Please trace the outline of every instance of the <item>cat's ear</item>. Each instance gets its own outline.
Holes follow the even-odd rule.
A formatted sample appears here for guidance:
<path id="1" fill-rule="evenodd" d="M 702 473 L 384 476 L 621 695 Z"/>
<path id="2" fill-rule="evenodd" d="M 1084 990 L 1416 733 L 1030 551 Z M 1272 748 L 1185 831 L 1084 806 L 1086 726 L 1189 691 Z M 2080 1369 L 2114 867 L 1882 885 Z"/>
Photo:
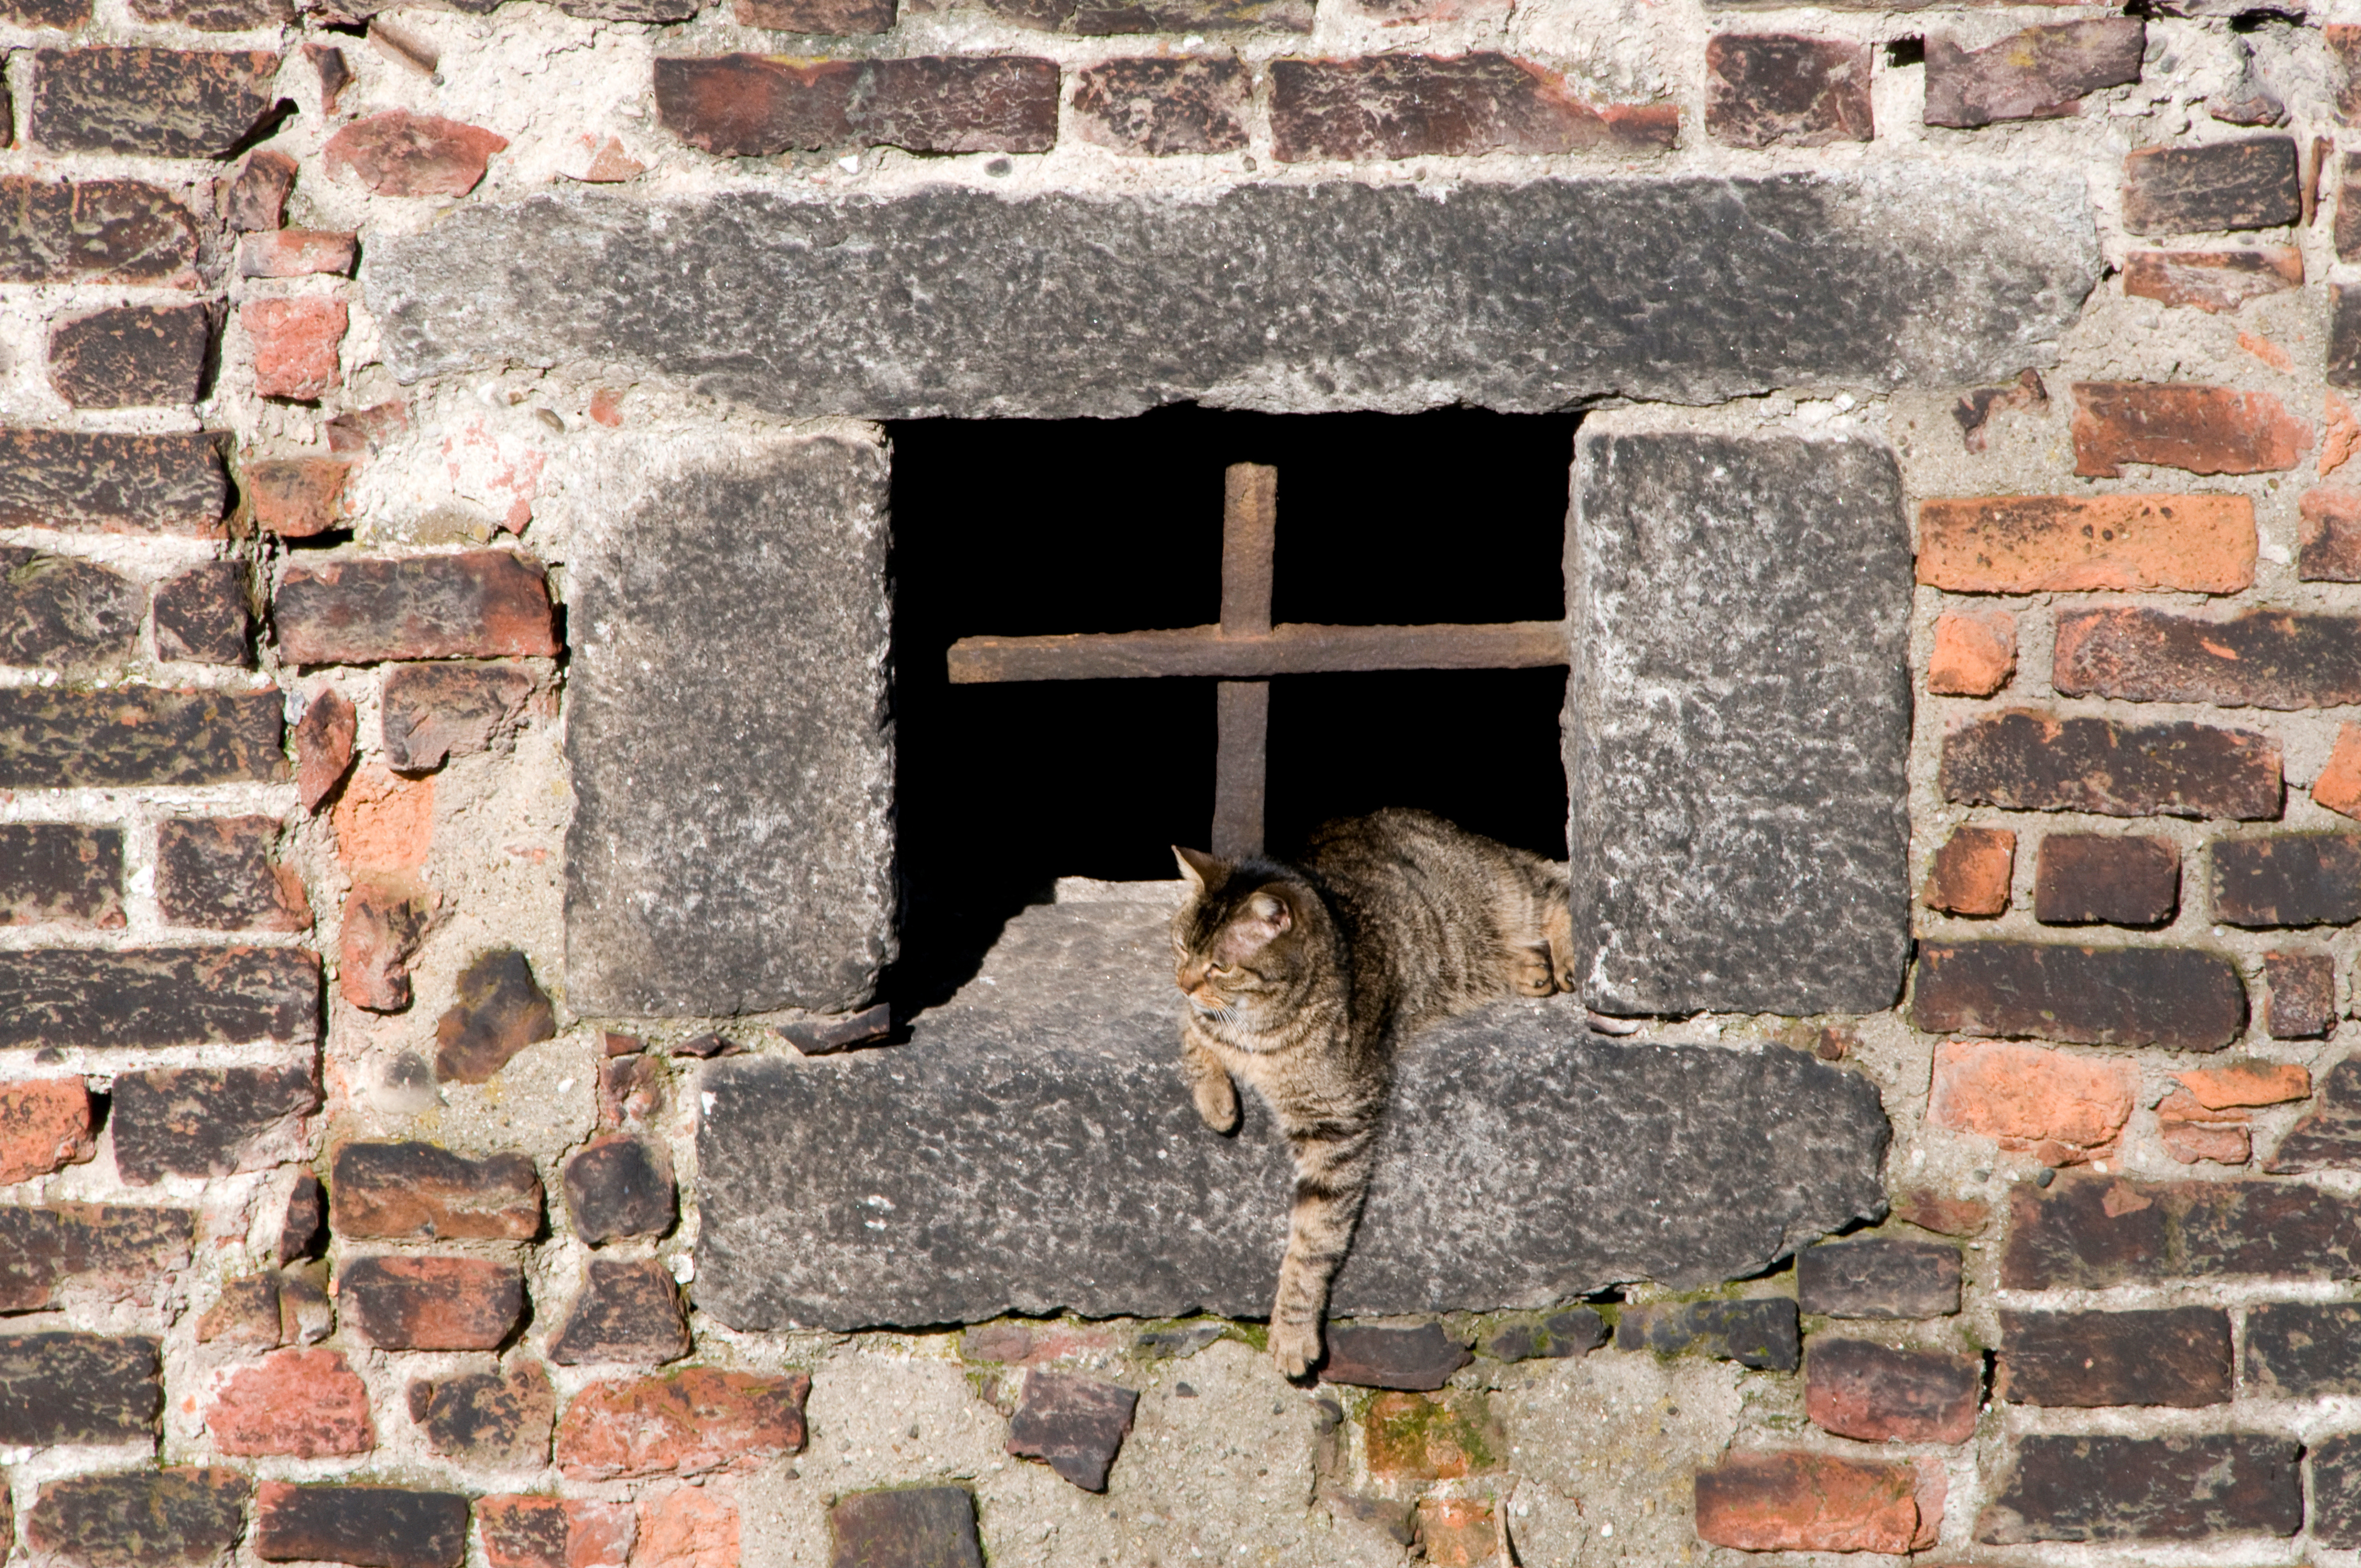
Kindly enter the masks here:
<path id="1" fill-rule="evenodd" d="M 1274 938 L 1290 929 L 1293 922 L 1293 913 L 1290 903 L 1282 891 L 1274 886 L 1257 891 L 1247 902 L 1246 910 L 1248 916 L 1265 935 L 1265 940 Z"/>
<path id="2" fill-rule="evenodd" d="M 1176 845 L 1172 849 L 1182 873 L 1191 885 L 1192 891 L 1201 894 L 1218 879 L 1225 869 L 1223 863 L 1209 853 L 1182 848 Z"/>

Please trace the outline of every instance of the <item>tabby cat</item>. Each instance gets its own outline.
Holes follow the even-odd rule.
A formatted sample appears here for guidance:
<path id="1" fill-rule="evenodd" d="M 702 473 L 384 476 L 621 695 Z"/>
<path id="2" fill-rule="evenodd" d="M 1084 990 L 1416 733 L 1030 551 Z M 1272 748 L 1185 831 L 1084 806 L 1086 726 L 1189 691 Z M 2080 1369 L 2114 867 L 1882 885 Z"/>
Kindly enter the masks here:
<path id="1" fill-rule="evenodd" d="M 1177 983 L 1188 1001 L 1181 1021 L 1182 1062 L 1200 1117 L 1217 1133 L 1232 1133 L 1240 1123 L 1237 1080 L 1259 1092 L 1291 1146 L 1297 1173 L 1289 1235 L 1270 1319 L 1269 1349 L 1284 1375 L 1300 1380 L 1319 1362 L 1328 1288 L 1346 1252 L 1367 1193 L 1398 1052 L 1413 1033 L 1431 1022 L 1508 996 L 1543 996 L 1574 987 L 1566 867 L 1474 834 L 1425 812 L 1392 808 L 1316 829 L 1299 866 L 1250 857 L 1234 863 L 1175 847 L 1191 891 L 1172 924 Z"/>

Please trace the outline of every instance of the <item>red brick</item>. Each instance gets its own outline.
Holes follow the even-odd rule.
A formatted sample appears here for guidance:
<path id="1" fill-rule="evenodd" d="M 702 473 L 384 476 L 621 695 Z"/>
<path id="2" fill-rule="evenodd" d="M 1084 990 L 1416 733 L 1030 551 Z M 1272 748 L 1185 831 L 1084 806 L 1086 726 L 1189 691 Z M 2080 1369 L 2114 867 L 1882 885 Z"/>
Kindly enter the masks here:
<path id="1" fill-rule="evenodd" d="M 257 126 L 276 101 L 271 87 L 280 57 L 265 51 L 183 51 L 150 48 L 37 50 L 29 118 L 30 140 L 49 151 L 140 154 L 167 158 L 216 158 L 227 155 Z"/>
<path id="2" fill-rule="evenodd" d="M 477 1506 L 477 1519 L 489 1568 L 624 1568 L 638 1535 L 634 1509 L 631 1503 L 604 1503 L 537 1495 L 509 1495 L 484 1497 Z"/>
<path id="3" fill-rule="evenodd" d="M 574 1480 L 608 1480 L 672 1475 L 686 1477 L 719 1471 L 752 1470 L 778 1456 L 800 1452 L 805 1442 L 804 1405 L 810 1379 L 799 1372 L 775 1377 L 696 1366 L 667 1376 L 594 1384 L 578 1393 L 561 1418 L 556 1442 L 556 1461 L 566 1475 Z"/>
<path id="4" fill-rule="evenodd" d="M 2206 475 L 2282 471 L 2294 468 L 2312 444 L 2312 430 L 2270 394 L 2213 386 L 2129 382 L 2079 382 L 2073 387 L 2077 406 L 2072 426 L 2078 476 L 2119 478 L 2124 463 L 2150 464 Z"/>
<path id="5" fill-rule="evenodd" d="M 431 848 L 434 824 L 434 779 L 405 780 L 372 763 L 357 770 L 330 813 L 339 861 L 351 872 L 414 872 L 424 861 Z"/>
<path id="6" fill-rule="evenodd" d="M 2328 46 L 2336 118 L 2339 124 L 2349 126 L 2361 126 L 2361 26 L 2331 24 L 2321 28 L 2323 40 Z"/>
<path id="7" fill-rule="evenodd" d="M 1496 151 L 1544 155 L 1600 148 L 1632 152 L 1665 150 L 1677 139 L 1678 114 L 1673 104 L 1593 106 L 1553 70 L 1504 54 L 1480 51 L 1457 58 L 1407 54 L 1339 59 L 1281 59 L 1269 64 L 1274 155 L 1283 161 L 1477 155 Z"/>
<path id="8" fill-rule="evenodd" d="M 206 1423 L 215 1447 L 224 1453 L 247 1456 L 280 1455 L 307 1459 L 367 1453 L 375 1447 L 376 1438 L 366 1387 L 337 1351 L 289 1349 L 274 1352 L 257 1364 L 231 1373 L 206 1410 Z"/>
<path id="9" fill-rule="evenodd" d="M 566 178 L 586 183 L 602 184 L 625 182 L 645 171 L 646 164 L 630 156 L 620 137 L 609 136 L 601 141 L 585 133 L 568 142 L 558 171 Z"/>
<path id="10" fill-rule="evenodd" d="M 2205 619 L 2146 609 L 2066 611 L 2059 619 L 2052 683 L 2061 695 L 2094 695 L 2138 702 L 2174 701 L 2285 709 L 2348 705 L 2361 699 L 2361 619 L 2274 610 L 2250 610 L 2228 620 Z"/>
<path id="11" fill-rule="evenodd" d="M 52 1173 L 66 1165 L 87 1163 L 94 1155 L 90 1100 L 84 1082 L 80 1077 L 21 1080 L 0 1086 L 0 1185 L 18 1183 Z"/>
<path id="12" fill-rule="evenodd" d="M 1507 1541 L 1491 1498 L 1430 1495 L 1420 1499 L 1417 1506 L 1419 1539 L 1422 1544 L 1424 1561 L 1433 1568 L 1497 1568 L 1512 1561 L 1505 1549 Z"/>
<path id="13" fill-rule="evenodd" d="M 333 1228 L 341 1237 L 399 1240 L 455 1239 L 533 1240 L 541 1230 L 543 1189 L 531 1159 L 520 1154 L 500 1154 L 472 1160 L 426 1143 L 353 1143 L 341 1144 L 335 1152 L 329 1183 Z"/>
<path id="14" fill-rule="evenodd" d="M 1246 67 L 1235 58 L 1150 58 L 1109 60 L 1080 71 L 1073 97 L 1076 134 L 1082 140 L 1124 152 L 1153 156 L 1232 152 L 1249 145 L 1246 118 L 1252 90 Z"/>
<path id="15" fill-rule="evenodd" d="M 412 1381 L 405 1391 L 410 1413 L 433 1452 L 472 1466 L 544 1468 L 548 1458 L 557 1400 L 545 1367 L 529 1357 L 515 1356 L 501 1372 L 468 1373 Z"/>
<path id="16" fill-rule="evenodd" d="M 737 1568 L 741 1562 L 739 1509 L 735 1501 L 716 1486 L 679 1486 L 645 1493 L 639 1501 L 635 1544 L 629 1559 L 635 1568 Z M 932 1558 L 930 1562 L 952 1563 L 958 1559 Z"/>
<path id="17" fill-rule="evenodd" d="M 2214 313 L 2235 313 L 2252 300 L 2301 288 L 2305 277 L 2301 250 L 2291 246 L 2235 250 L 2135 250 L 2125 258 L 2122 283 L 2126 295 L 2153 299 L 2169 307 L 2191 307 Z"/>
<path id="18" fill-rule="evenodd" d="M 2219 1067 L 2176 1073 L 2173 1078 L 2202 1105 L 2215 1109 L 2267 1106 L 2304 1099 L 2312 1091 L 2309 1070 L 2298 1064 L 2249 1059 L 2225 1063 Z M 2267 955 L 2267 964 L 2289 956 Z"/>
<path id="19" fill-rule="evenodd" d="M 1928 907 L 1963 916 L 1990 916 L 2004 913 L 2009 906 L 2016 835 L 2009 829 L 1972 826 L 1959 827 L 1933 858 L 1921 900 Z"/>
<path id="20" fill-rule="evenodd" d="M 2124 164 L 2123 208 L 2125 227 L 2139 235 L 2246 230 L 2293 225 L 2301 214 L 2298 155 L 2292 137 L 2268 135 L 2197 146 L 2147 148 L 2127 154 Z"/>
<path id="21" fill-rule="evenodd" d="M 2298 575 L 2302 581 L 2361 582 L 2361 492 L 2323 488 L 2310 490 L 2301 498 Z"/>
<path id="22" fill-rule="evenodd" d="M 846 146 L 890 145 L 918 152 L 1046 151 L 1056 140 L 1060 73 L 1054 61 L 1025 57 L 928 57 L 801 61 L 746 53 L 708 59 L 659 58 L 654 63 L 654 88 L 661 122 L 692 146 L 725 157 L 768 157 L 790 149 L 814 150 Z"/>
<path id="23" fill-rule="evenodd" d="M 2159 815 L 2248 820 L 2275 819 L 2282 813 L 2279 747 L 2266 735 L 2182 721 L 2139 725 L 2095 718 L 2067 718 L 2037 709 L 2017 708 L 1976 716 L 1952 724 L 1944 735 L 1940 778 L 1947 800 L 2020 810 L 2068 810 L 2118 817 Z"/>
<path id="24" fill-rule="evenodd" d="M 173 306 L 119 306 L 75 317 L 52 328 L 49 350 L 50 379 L 61 399 L 76 408 L 93 409 L 188 405 L 197 399 L 211 334 L 213 306 L 202 304 Z"/>
<path id="25" fill-rule="evenodd" d="M 509 147 L 507 139 L 489 130 L 443 118 L 392 109 L 354 122 L 331 136 L 324 150 L 328 173 L 349 175 L 376 195 L 398 197 L 463 196 L 474 189 L 485 176 L 490 158 Z"/>
<path id="26" fill-rule="evenodd" d="M 2245 1111 L 2208 1109 L 2185 1091 L 2175 1090 L 2158 1104 L 2156 1111 L 2159 1140 L 2169 1155 L 2184 1166 L 2202 1161 L 2241 1167 L 2251 1159 L 2251 1119 Z"/>
<path id="27" fill-rule="evenodd" d="M 2126 1046 L 2156 1045 L 2180 1050 L 2213 1052 L 2236 1040 L 2246 1023 L 2245 993 L 2235 965 L 2218 953 L 2164 947 L 2108 947 L 1986 941 L 1922 946 L 1912 993 L 1912 1023 L 1921 1031 Z"/>
<path id="28" fill-rule="evenodd" d="M 2145 43 L 2145 24 L 2136 17 L 2109 17 L 2025 28 L 1980 49 L 1966 49 L 1949 38 L 1932 34 L 1925 39 L 1925 124 L 1969 129 L 1997 122 L 2066 117 L 2079 114 L 2082 98 L 2092 92 L 2139 81 Z"/>
<path id="29" fill-rule="evenodd" d="M 251 618 L 247 598 L 245 565 L 235 559 L 204 563 L 182 571 L 157 586 L 152 601 L 157 656 L 160 662 L 188 662 L 251 668 Z"/>
<path id="30" fill-rule="evenodd" d="M 121 928 L 126 923 L 122 899 L 123 830 L 115 828 L 90 828 L 69 824 L 0 824 L 0 927 L 58 923 L 93 928 Z"/>
<path id="31" fill-rule="evenodd" d="M 1934 628 L 1934 644 L 1928 665 L 1928 690 L 1935 695 L 1989 696 L 2005 685 L 2014 674 L 2016 663 L 2015 618 L 2006 611 L 1990 609 L 1973 612 L 1939 615 Z"/>
<path id="32" fill-rule="evenodd" d="M 2213 873 L 2212 915 L 2220 923 L 2253 928 L 2350 924 L 2361 918 L 2361 834 L 2303 833 L 2249 839 L 2218 839 L 2209 849 Z"/>
<path id="33" fill-rule="evenodd" d="M 342 520 L 341 500 L 352 464 L 334 458 L 261 459 L 244 466 L 241 477 L 257 527 L 283 537 L 311 537 L 325 531 Z"/>
<path id="34" fill-rule="evenodd" d="M 539 564 L 503 550 L 399 559 L 344 558 L 288 568 L 273 604 L 282 657 L 294 663 L 368 663 L 390 660 L 554 654 L 559 651 L 544 575 Z"/>
<path id="35" fill-rule="evenodd" d="M 227 488 L 216 438 L 209 433 L 142 435 L 55 431 L 0 430 L 0 526 L 103 530 L 120 532 L 220 537 Z"/>
<path id="36" fill-rule="evenodd" d="M 530 718 L 548 717 L 538 677 L 531 668 L 512 663 L 402 663 L 386 672 L 381 689 L 381 732 L 388 765 L 409 773 L 438 768 L 449 756 L 482 752 L 508 743 Z"/>
<path id="37" fill-rule="evenodd" d="M 843 37 L 890 31 L 895 23 L 896 0 L 734 0 L 732 14 L 739 26 L 794 32 Z"/>
<path id="38" fill-rule="evenodd" d="M 596 422 L 609 428 L 618 428 L 623 423 L 622 404 L 622 394 L 612 389 L 601 387 L 592 392 L 588 406 L 589 417 Z"/>
<path id="39" fill-rule="evenodd" d="M 362 1342 L 386 1350 L 489 1350 L 498 1348 L 516 1328 L 524 1312 L 525 1294 L 521 1272 L 515 1265 L 469 1256 L 367 1256 L 346 1262 L 338 1275 L 338 1298 L 346 1326 L 357 1331 Z"/>
<path id="40" fill-rule="evenodd" d="M 196 1328 L 197 1343 L 275 1348 L 286 1343 L 278 1276 L 259 1273 L 225 1281 L 214 1305 L 204 1312 Z"/>
<path id="41" fill-rule="evenodd" d="M 1973 1435 L 1982 1394 L 1982 1370 L 1979 1361 L 1969 1357 L 1888 1348 L 1872 1342 L 1814 1336 L 1805 1367 L 1806 1416 L 1814 1424 L 1836 1435 L 1869 1442 L 1964 1442 Z"/>
<path id="42" fill-rule="evenodd" d="M 2136 927 L 2154 927 L 2169 923 L 2179 905 L 2180 855 L 2171 841 L 2153 837 L 2054 833 L 2044 837 L 2037 857 L 2036 881 L 2036 919 L 2048 925 L 2101 923 Z"/>
<path id="43" fill-rule="evenodd" d="M 2351 458 L 2356 451 L 2361 451 L 2361 422 L 2345 399 L 2334 390 L 2324 392 L 2321 447 L 2316 467 L 2320 476 L 2326 477 Z"/>
<path id="44" fill-rule="evenodd" d="M 1927 1189 L 1914 1189 L 1897 1194 L 1893 1202 L 1893 1217 L 1939 1234 L 1960 1237 L 1981 1234 L 1990 1221 L 1991 1206 L 1983 1200 L 1949 1197 Z"/>
<path id="45" fill-rule="evenodd" d="M 1939 1527 L 1940 1503 L 1921 1508 L 1921 1475 L 1915 1466 L 1797 1452 L 1732 1452 L 1716 1468 L 1697 1474 L 1695 1500 L 1697 1532 L 1707 1543 L 1749 1551 L 1871 1552 L 1898 1555 L 1934 1545 Z"/>
<path id="46" fill-rule="evenodd" d="M 300 801 L 307 813 L 315 812 L 341 780 L 351 764 L 357 732 L 357 715 L 350 702 L 330 686 L 323 685 L 310 696 L 294 733 L 297 785 Z"/>
<path id="47" fill-rule="evenodd" d="M 231 229 L 242 233 L 275 231 L 283 224 L 285 206 L 298 171 L 297 160 L 286 153 L 268 147 L 248 154 L 221 190 L 223 214 Z"/>
<path id="48" fill-rule="evenodd" d="M 339 351 L 348 323 L 347 306 L 338 299 L 305 297 L 250 301 L 239 309 L 239 319 L 254 345 L 256 389 L 259 397 L 312 401 L 341 384 Z"/>
<path id="49" fill-rule="evenodd" d="M 351 233 L 305 229 L 284 229 L 270 233 L 247 235 L 241 240 L 238 251 L 238 269 L 241 277 L 276 279 L 319 275 L 351 276 L 357 255 L 357 236 Z"/>
<path id="50" fill-rule="evenodd" d="M 2315 803 L 2345 816 L 2361 817 L 2361 726 L 2348 722 L 2341 725 L 2328 762 L 2311 787 Z"/>
<path id="51" fill-rule="evenodd" d="M 1705 122 L 1712 139 L 1729 145 L 1756 148 L 1775 146 L 1817 147 L 1842 141 L 1864 142 L 1872 139 L 1871 46 L 1849 41 L 1784 35 L 1719 35 L 1708 46 Z"/>
<path id="52" fill-rule="evenodd" d="M 463 1494 L 415 1490 L 382 1486 L 300 1486 L 268 1480 L 258 1485 L 252 1547 L 262 1561 L 337 1562 L 367 1568 L 458 1568 L 466 1554 L 469 1503 Z"/>
<path id="53" fill-rule="evenodd" d="M 2229 1402 L 2232 1395 L 2232 1343 L 2228 1316 L 2217 1307 L 2190 1306 L 2154 1310 L 2119 1311 L 2001 1311 L 2004 1342 L 1994 1394 L 2011 1403 L 2074 1408 L 2136 1405 L 2194 1408 Z"/>
<path id="54" fill-rule="evenodd" d="M 310 928 L 311 917 L 301 878 L 293 868 L 274 861 L 272 852 L 282 825 L 273 817 L 255 816 L 227 818 L 170 819 L 159 825 L 156 894 L 165 919 L 171 924 L 223 930 L 302 931 Z"/>
<path id="55" fill-rule="evenodd" d="M 525 956 L 511 948 L 479 954 L 457 977 L 456 1003 L 437 1020 L 435 1070 L 440 1082 L 487 1082 L 525 1047 L 555 1037 L 554 1006 L 534 979 Z"/>
<path id="56" fill-rule="evenodd" d="M 1965 394 L 1954 406 L 1953 416 L 1961 428 L 1964 450 L 1978 455 L 1986 450 L 1991 421 L 2004 411 L 2046 411 L 2048 405 L 2048 392 L 2037 372 L 2029 367 L 2019 373 L 2015 381 L 2005 385 L 1976 389 Z"/>
<path id="57" fill-rule="evenodd" d="M 2334 959 L 2327 954 L 2273 952 L 2263 957 L 2268 996 L 2267 1031 L 2274 1039 L 2310 1039 L 2325 1037 L 2334 1031 L 2336 1016 L 2336 975 Z M 2283 1069 L 2302 1080 L 2304 1087 L 2285 1098 L 2300 1098 L 2309 1093 L 2309 1075 L 2303 1068 L 2289 1064 Z"/>
<path id="58" fill-rule="evenodd" d="M 1937 1046 L 1928 1119 L 1935 1125 L 1995 1139 L 2004 1149 L 2037 1155 L 2046 1165 L 2063 1166 L 2112 1157 L 2133 1107 L 2140 1079 L 2136 1064 L 2117 1058 L 2095 1058 L 2033 1046 L 1986 1040 L 1950 1040 Z"/>
<path id="59" fill-rule="evenodd" d="M 413 879 L 393 873 L 368 873 L 355 878 L 346 895 L 339 936 L 339 992 L 349 1003 L 376 1012 L 397 1012 L 408 1007 L 412 998 L 408 968 L 431 928 L 439 906 L 439 897 Z"/>
<path id="60" fill-rule="evenodd" d="M 45 181 L 24 176 L 0 177 L 0 283 L 58 284 L 134 284 L 179 288 L 195 288 L 196 225 L 188 209 L 163 188 L 137 181 Z"/>
<path id="61" fill-rule="evenodd" d="M 1372 1476 L 1391 1480 L 1452 1480 L 1501 1469 L 1509 1452 L 1506 1435 L 1490 1410 L 1488 1398 L 1480 1391 L 1452 1390 L 1432 1395 L 1414 1392 L 1385 1392 L 1371 1399 L 1361 1415 L 1367 1462 Z"/>
<path id="62" fill-rule="evenodd" d="M 2241 496 L 2118 495 L 2099 497 L 2011 497 L 1928 500 L 1921 506 L 1916 574 L 1919 583 L 1957 592 L 1996 593 L 2157 589 L 2233 594 L 2253 586 L 2257 537 L 2252 502 Z"/>

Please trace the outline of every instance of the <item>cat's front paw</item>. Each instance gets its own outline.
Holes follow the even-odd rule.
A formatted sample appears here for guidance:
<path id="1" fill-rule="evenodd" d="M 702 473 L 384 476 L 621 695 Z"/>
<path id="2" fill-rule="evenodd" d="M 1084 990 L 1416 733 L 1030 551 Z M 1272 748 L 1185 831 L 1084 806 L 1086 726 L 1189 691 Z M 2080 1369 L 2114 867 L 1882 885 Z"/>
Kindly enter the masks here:
<path id="1" fill-rule="evenodd" d="M 1308 1324 L 1286 1324 L 1274 1322 L 1270 1330 L 1268 1343 L 1273 1359 L 1282 1375 L 1291 1381 L 1300 1382 L 1307 1378 L 1322 1356 L 1322 1334 L 1317 1321 Z"/>
<path id="2" fill-rule="evenodd" d="M 1240 1106 L 1235 1085 L 1225 1073 L 1216 1073 L 1199 1078 L 1193 1085 L 1193 1101 L 1201 1118 L 1209 1128 L 1218 1134 L 1227 1135 L 1237 1127 L 1240 1118 Z"/>

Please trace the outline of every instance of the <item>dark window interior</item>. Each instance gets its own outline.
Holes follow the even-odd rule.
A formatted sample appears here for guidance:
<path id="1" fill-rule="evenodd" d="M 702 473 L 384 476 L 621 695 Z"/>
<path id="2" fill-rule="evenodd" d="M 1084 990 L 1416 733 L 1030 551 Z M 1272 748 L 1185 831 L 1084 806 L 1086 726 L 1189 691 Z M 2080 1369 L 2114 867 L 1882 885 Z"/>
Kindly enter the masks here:
<path id="1" fill-rule="evenodd" d="M 966 979 L 1005 920 L 1066 874 L 1126 881 L 1174 877 L 1170 844 L 1206 845 L 1213 801 L 1214 683 L 1202 679 L 1136 679 L 951 686 L 945 651 L 961 635 L 1124 631 L 1217 621 L 1224 467 L 1241 461 L 1279 467 L 1274 620 L 1359 624 L 1555 620 L 1563 614 L 1562 555 L 1575 415 L 1519 416 L 1452 409 L 1414 415 L 1265 415 L 1180 406 L 1121 421 L 912 421 L 894 424 L 895 690 L 905 955 L 887 990 L 904 1012 L 936 1002 Z M 1278 678 L 1270 704 L 1267 843 L 1281 858 L 1319 821 L 1391 805 L 1417 806 L 1555 858 L 1565 855 L 1566 796 L 1558 748 L 1563 669 L 1313 675 Z"/>

